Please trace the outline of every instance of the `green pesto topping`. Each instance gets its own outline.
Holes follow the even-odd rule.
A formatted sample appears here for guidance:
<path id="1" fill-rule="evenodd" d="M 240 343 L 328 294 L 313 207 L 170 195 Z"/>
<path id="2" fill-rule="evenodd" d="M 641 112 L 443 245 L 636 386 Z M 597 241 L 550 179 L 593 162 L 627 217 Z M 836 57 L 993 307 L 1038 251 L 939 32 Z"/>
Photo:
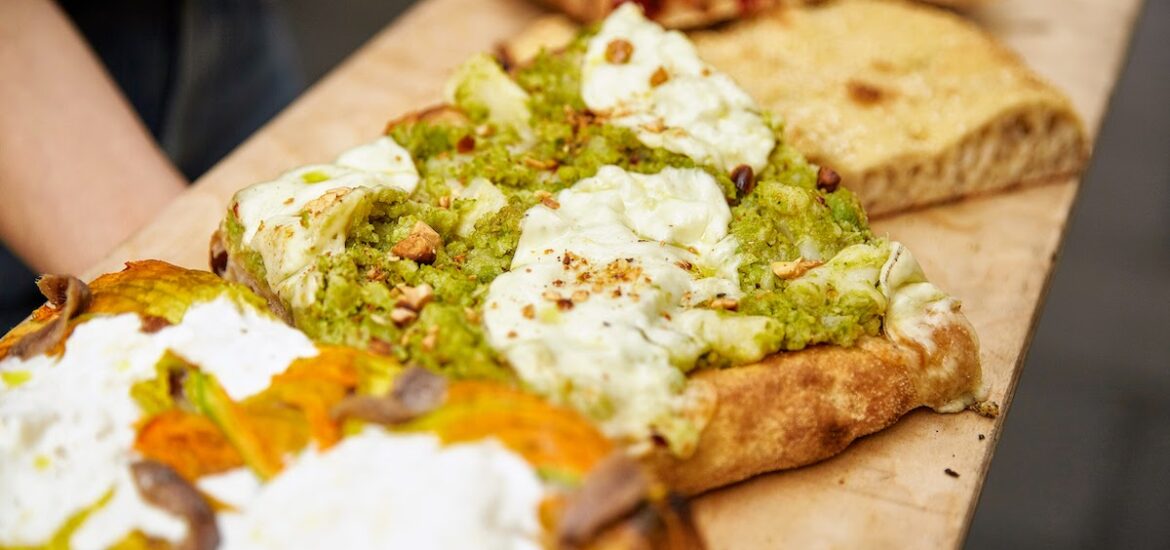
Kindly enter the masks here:
<path id="1" fill-rule="evenodd" d="M 651 174 L 668 167 L 703 169 L 715 178 L 731 207 L 730 233 L 740 242 L 740 282 L 744 295 L 735 311 L 720 311 L 721 325 L 729 337 L 700 360 L 699 366 L 722 366 L 754 361 L 762 354 L 823 343 L 850 345 L 862 336 L 878 334 L 886 302 L 876 290 L 876 271 L 885 261 L 886 244 L 872 235 L 858 200 L 845 188 L 829 191 L 816 187 L 816 168 L 780 139 L 781 126 L 772 123 L 778 140 L 767 167 L 754 177 L 754 190 L 738 192 L 729 174 L 679 154 L 643 145 L 631 129 L 611 125 L 587 110 L 580 95 L 580 66 L 589 36 L 587 32 L 558 54 L 544 52 L 507 78 L 489 57 L 479 56 L 460 69 L 447 93 L 465 120 L 403 123 L 392 127 L 387 133 L 410 153 L 420 173 L 419 185 L 411 197 L 395 191 L 379 192 L 369 215 L 349 229 L 344 253 L 318 258 L 322 281 L 314 303 L 294 312 L 296 324 L 317 340 L 381 349 L 407 364 L 418 364 L 457 377 L 508 379 L 513 375 L 487 343 L 479 318 L 490 282 L 508 269 L 519 239 L 521 217 L 547 193 L 555 193 L 597 173 L 600 167 L 614 164 L 628 171 Z M 422 263 L 392 255 L 389 249 L 406 237 L 419 220 L 440 234 L 442 242 L 432 263 Z M 433 286 L 435 297 L 409 323 L 394 322 L 398 285 L 414 287 L 424 284 Z M 771 264 L 800 259 L 829 262 L 802 277 L 786 281 L 773 274 Z M 263 267 L 258 255 L 242 251 L 244 266 L 262 279 Z M 865 283 L 843 283 L 847 271 L 860 265 L 868 275 Z M 239 242 L 241 227 L 230 217 L 225 225 L 230 241 Z M 527 113 L 518 108 L 517 98 L 527 97 Z M 857 250 L 844 260 L 834 258 L 846 249 Z"/>

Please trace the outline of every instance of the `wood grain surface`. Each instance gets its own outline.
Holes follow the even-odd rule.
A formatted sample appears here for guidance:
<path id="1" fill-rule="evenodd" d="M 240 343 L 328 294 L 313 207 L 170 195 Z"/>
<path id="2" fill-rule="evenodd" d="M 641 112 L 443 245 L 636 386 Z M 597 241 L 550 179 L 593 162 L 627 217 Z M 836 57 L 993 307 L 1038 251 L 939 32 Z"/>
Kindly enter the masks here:
<path id="1" fill-rule="evenodd" d="M 706 495 L 695 501 L 696 516 L 712 548 L 942 548 L 962 545 L 1019 374 L 1077 190 L 1076 181 L 1062 182 L 933 208 L 875 222 L 875 229 L 907 244 L 935 283 L 960 298 L 982 341 L 984 369 L 1004 414 L 994 421 L 971 414 L 941 415 L 923 411 L 912 412 L 892 428 L 859 441 L 842 455 L 814 466 L 763 476 Z M 446 74 L 471 53 L 489 49 L 542 14 L 542 10 L 522 0 L 425 0 L 382 32 L 202 178 L 146 228 L 119 247 L 89 272 L 90 276 L 119 269 L 126 259 L 157 258 L 190 267 L 206 268 L 207 241 L 232 193 L 244 185 L 271 178 L 293 166 L 332 159 L 339 151 L 374 138 L 392 116 L 437 102 Z M 1141 0 L 1001 0 L 972 13 L 972 17 L 1021 54 L 1033 68 L 1068 93 L 1095 137 L 1120 69 Z"/>

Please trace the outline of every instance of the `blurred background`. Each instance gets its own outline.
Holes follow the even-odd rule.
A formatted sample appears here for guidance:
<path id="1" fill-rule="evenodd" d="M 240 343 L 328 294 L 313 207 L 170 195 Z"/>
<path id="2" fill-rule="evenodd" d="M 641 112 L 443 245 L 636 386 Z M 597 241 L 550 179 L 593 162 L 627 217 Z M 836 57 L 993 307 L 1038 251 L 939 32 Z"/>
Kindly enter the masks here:
<path id="1" fill-rule="evenodd" d="M 1170 46 L 1170 0 L 1147 0 L 1133 39 L 1129 60 L 1116 90 L 1079 197 L 1023 374 L 966 544 L 970 548 L 1170 548 Z M 279 83 L 282 93 L 256 119 L 230 131 L 206 131 L 224 147 L 210 158 L 190 159 L 180 166 L 193 179 L 307 85 L 313 83 L 413 3 L 409 0 L 288 0 L 263 4 L 284 48 L 272 53 L 298 74 Z M 16 323 L 41 302 L 31 289 L 32 274 L 6 272 L 0 283 L 0 334 Z M 0 263 L 15 261 L 0 253 Z"/>

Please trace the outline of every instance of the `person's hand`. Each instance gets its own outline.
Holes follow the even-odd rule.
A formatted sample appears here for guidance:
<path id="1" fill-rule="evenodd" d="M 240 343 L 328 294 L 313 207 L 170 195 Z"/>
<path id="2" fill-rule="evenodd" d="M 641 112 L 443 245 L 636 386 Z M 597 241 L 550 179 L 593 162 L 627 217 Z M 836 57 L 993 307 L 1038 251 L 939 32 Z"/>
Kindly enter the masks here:
<path id="1" fill-rule="evenodd" d="M 71 23 L 51 0 L 1 0 L 0 11 L 0 238 L 36 270 L 57 273 L 80 273 L 148 220 L 185 187 L 185 180 L 169 162 Z"/>

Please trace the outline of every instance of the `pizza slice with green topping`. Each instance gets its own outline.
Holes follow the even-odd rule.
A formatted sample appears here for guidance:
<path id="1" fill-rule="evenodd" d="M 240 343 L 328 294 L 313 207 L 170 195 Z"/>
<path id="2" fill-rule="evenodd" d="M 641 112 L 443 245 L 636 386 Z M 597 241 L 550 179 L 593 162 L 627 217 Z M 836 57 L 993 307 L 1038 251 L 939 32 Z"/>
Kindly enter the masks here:
<path id="1" fill-rule="evenodd" d="M 295 325 L 320 342 L 358 346 L 457 380 L 493 380 L 512 384 L 579 411 L 630 452 L 654 464 L 676 487 L 689 493 L 724 485 L 758 473 L 807 464 L 838 453 L 856 438 L 887 426 L 917 406 L 955 413 L 985 398 L 975 333 L 960 312 L 959 302 L 930 283 L 905 246 L 873 234 L 856 198 L 829 169 L 812 165 L 781 140 L 781 123 L 762 110 L 735 82 L 700 59 L 686 36 L 651 23 L 632 5 L 625 5 L 564 48 L 507 72 L 489 56 L 474 57 L 456 72 L 446 90 L 447 104 L 393 121 L 384 136 L 328 164 L 301 168 L 238 192 L 212 244 L 215 271 L 253 286 Z"/>
<path id="2" fill-rule="evenodd" d="M 86 284 L 72 277 L 45 276 L 40 285 L 51 302 L 0 342 L 0 548 L 234 549 L 337 548 L 398 548 L 485 549 L 702 547 L 687 518 L 684 502 L 670 495 L 645 467 L 627 457 L 578 413 L 498 382 L 478 380 L 453 381 L 387 357 L 347 347 L 317 344 L 271 315 L 260 298 L 213 275 L 146 260 Z"/>

